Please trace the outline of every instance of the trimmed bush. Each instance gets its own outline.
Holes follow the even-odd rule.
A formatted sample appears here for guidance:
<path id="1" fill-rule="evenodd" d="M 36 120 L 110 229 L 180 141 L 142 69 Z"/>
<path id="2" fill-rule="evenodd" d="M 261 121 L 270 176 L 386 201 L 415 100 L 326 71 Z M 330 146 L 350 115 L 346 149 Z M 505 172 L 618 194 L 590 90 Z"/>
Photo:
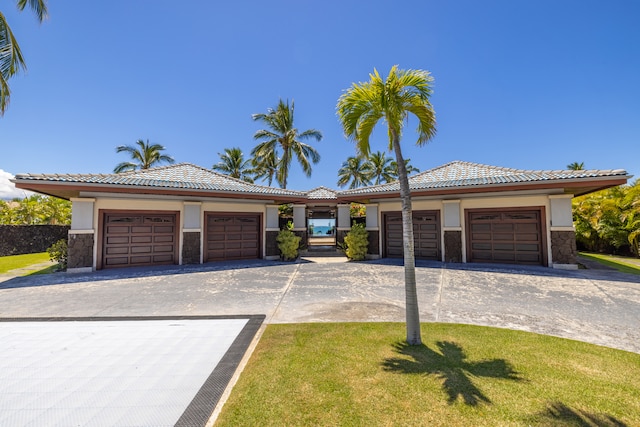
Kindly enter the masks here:
<path id="1" fill-rule="evenodd" d="M 51 261 L 57 262 L 59 266 L 59 270 L 66 271 L 68 256 L 68 248 L 67 241 L 63 239 L 59 240 L 47 249 Z"/>
<path id="2" fill-rule="evenodd" d="M 295 260 L 298 256 L 298 251 L 301 239 L 301 237 L 297 236 L 291 230 L 285 229 L 287 230 L 281 230 L 278 234 L 276 240 L 278 243 L 278 247 L 281 253 L 283 260 Z"/>
<path id="3" fill-rule="evenodd" d="M 360 223 L 354 223 L 350 230 L 344 238 L 344 246 L 345 255 L 351 260 L 357 261 L 364 260 L 368 251 L 368 232 L 366 229 L 364 224 Z"/>

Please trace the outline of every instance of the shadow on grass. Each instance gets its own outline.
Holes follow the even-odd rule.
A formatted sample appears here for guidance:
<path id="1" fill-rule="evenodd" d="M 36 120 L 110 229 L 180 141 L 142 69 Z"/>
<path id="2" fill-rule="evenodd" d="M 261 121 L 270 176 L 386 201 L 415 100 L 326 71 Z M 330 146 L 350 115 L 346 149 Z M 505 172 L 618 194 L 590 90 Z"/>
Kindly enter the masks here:
<path id="1" fill-rule="evenodd" d="M 604 414 L 596 414 L 571 408 L 561 402 L 550 402 L 546 410 L 539 414 L 538 419 L 541 419 L 537 425 L 545 425 L 580 427 L 627 427 L 627 424 L 611 416 Z"/>
<path id="2" fill-rule="evenodd" d="M 393 345 L 395 351 L 402 355 L 409 356 L 410 359 L 397 357 L 385 359 L 382 363 L 383 369 L 387 371 L 409 374 L 420 374 L 433 375 L 442 380 L 442 386 L 448 397 L 448 403 L 453 405 L 459 398 L 468 406 L 476 406 L 482 403 L 490 404 L 491 400 L 473 383 L 472 376 L 522 381 L 523 379 L 507 360 L 502 359 L 484 360 L 476 362 L 468 361 L 463 349 L 458 344 L 451 342 L 436 342 L 437 352 L 424 345 L 413 346 L 403 342 L 398 342 Z"/>

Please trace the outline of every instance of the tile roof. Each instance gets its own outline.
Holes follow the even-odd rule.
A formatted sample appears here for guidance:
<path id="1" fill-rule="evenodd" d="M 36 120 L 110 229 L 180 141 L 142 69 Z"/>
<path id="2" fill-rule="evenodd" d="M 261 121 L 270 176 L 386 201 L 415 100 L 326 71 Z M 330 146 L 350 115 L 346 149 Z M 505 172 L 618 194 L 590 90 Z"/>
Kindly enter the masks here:
<path id="1" fill-rule="evenodd" d="M 620 169 L 612 170 L 524 170 L 484 165 L 460 161 L 454 161 L 409 177 L 409 185 L 411 190 L 420 190 L 454 188 L 498 184 L 517 184 L 580 179 L 611 177 L 627 177 L 627 171 Z M 390 183 L 342 191 L 339 195 L 351 195 L 396 192 L 400 190 L 398 180 Z"/>
<path id="2" fill-rule="evenodd" d="M 323 186 L 321 186 L 310 190 L 305 193 L 308 199 L 336 199 L 338 192 Z"/>
<path id="3" fill-rule="evenodd" d="M 284 196 L 294 196 L 305 197 L 304 192 L 257 185 L 240 180 L 188 163 L 178 164 L 114 174 L 19 174 L 15 176 L 15 181 L 30 181 L 78 184 L 91 184 L 172 189 L 199 190 L 222 192 Z"/>

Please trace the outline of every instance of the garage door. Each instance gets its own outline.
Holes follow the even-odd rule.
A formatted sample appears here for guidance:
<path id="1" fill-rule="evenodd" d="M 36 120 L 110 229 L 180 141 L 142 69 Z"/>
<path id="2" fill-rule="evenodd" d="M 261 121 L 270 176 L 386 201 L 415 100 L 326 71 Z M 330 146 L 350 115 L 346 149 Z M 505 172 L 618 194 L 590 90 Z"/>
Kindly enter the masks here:
<path id="1" fill-rule="evenodd" d="M 440 234 L 439 211 L 413 211 L 413 218 L 414 246 L 415 259 L 441 260 L 440 249 Z M 384 213 L 384 225 L 385 229 L 384 238 L 385 257 L 403 257 L 402 218 L 400 212 Z"/>
<path id="2" fill-rule="evenodd" d="M 147 214 L 134 214 L 123 212 L 117 213 L 104 213 L 103 228 L 102 268 L 117 267 L 155 265 L 162 264 L 176 264 L 176 214 L 151 213 Z"/>
<path id="3" fill-rule="evenodd" d="M 205 262 L 215 261 L 245 259 L 256 259 L 260 257 L 260 216 L 253 214 L 230 214 L 208 213 L 206 219 L 206 239 Z"/>
<path id="4" fill-rule="evenodd" d="M 541 211 L 537 210 L 516 211 L 467 211 L 468 245 L 468 259 L 472 262 L 487 262 L 544 265 L 545 261 L 543 256 L 544 252 Z"/>

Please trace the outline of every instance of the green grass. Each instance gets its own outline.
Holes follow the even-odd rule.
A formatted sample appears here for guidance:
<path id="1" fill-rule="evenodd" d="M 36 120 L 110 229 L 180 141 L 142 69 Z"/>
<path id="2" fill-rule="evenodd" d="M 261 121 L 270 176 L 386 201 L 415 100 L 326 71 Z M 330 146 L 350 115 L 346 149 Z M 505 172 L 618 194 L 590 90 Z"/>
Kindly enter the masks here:
<path id="1" fill-rule="evenodd" d="M 424 346 L 410 347 L 403 345 L 404 324 L 396 323 L 306 324 L 269 325 L 233 390 L 218 419 L 216 426 L 424 426 L 601 426 L 640 425 L 640 384 L 637 380 L 640 369 L 640 355 L 569 340 L 518 331 L 464 325 L 442 324 L 422 324 Z"/>
<path id="2" fill-rule="evenodd" d="M 591 253 L 579 252 L 580 255 L 586 258 L 600 263 L 607 266 L 612 267 L 622 272 L 627 273 L 640 275 L 640 261 L 636 258 L 631 258 L 612 255 Z"/>
<path id="3" fill-rule="evenodd" d="M 34 264 L 37 264 L 49 261 L 49 255 L 47 252 L 39 253 L 0 257 L 0 273 L 5 273 L 11 270 L 19 268 L 24 268 Z"/>

